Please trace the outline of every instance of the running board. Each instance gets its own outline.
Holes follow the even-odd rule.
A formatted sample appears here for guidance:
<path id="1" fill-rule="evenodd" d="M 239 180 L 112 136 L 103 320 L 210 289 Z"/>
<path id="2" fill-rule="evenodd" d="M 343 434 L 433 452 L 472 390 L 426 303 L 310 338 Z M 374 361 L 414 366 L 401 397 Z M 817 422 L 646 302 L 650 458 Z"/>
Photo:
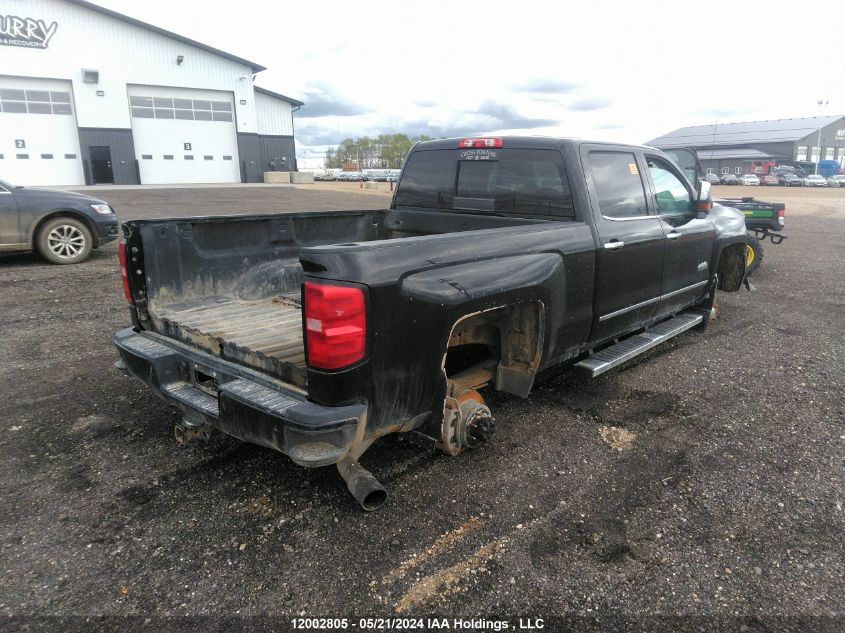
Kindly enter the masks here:
<path id="1" fill-rule="evenodd" d="M 593 378 L 672 338 L 693 327 L 702 323 L 704 315 L 700 313 L 688 312 L 663 322 L 638 335 L 632 336 L 593 354 L 575 365 L 576 371 Z"/>

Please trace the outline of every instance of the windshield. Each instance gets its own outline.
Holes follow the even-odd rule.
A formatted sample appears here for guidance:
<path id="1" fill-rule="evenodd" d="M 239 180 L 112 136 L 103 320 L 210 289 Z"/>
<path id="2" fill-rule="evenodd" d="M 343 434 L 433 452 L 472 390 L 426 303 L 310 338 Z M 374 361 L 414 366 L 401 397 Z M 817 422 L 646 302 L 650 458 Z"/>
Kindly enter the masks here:
<path id="1" fill-rule="evenodd" d="M 396 195 L 396 205 L 472 212 L 476 213 L 557 219 L 574 217 L 574 208 L 561 154 L 555 150 L 515 149 L 446 149 L 414 152 L 409 159 L 399 183 Z"/>
<path id="2" fill-rule="evenodd" d="M 6 189 L 6 190 L 10 191 L 15 188 L 15 186 L 5 181 L 1 180 L 0 181 L 0 188 Z"/>

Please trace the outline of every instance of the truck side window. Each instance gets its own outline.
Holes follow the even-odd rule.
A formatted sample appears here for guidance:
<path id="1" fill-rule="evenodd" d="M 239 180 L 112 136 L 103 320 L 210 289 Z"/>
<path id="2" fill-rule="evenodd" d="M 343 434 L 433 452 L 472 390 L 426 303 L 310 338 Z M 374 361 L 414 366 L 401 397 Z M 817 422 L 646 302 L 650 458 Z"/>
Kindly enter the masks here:
<path id="1" fill-rule="evenodd" d="M 681 180 L 671 170 L 668 165 L 661 160 L 649 157 L 647 161 L 650 173 L 655 189 L 655 195 L 658 208 L 661 214 L 668 214 L 675 215 L 689 213 L 692 209 L 692 202 L 689 190 Z"/>
<path id="2" fill-rule="evenodd" d="M 601 214 L 610 218 L 628 218 L 648 215 L 643 183 L 637 167 L 635 154 L 626 152 L 590 152 L 589 161 L 597 192 Z"/>

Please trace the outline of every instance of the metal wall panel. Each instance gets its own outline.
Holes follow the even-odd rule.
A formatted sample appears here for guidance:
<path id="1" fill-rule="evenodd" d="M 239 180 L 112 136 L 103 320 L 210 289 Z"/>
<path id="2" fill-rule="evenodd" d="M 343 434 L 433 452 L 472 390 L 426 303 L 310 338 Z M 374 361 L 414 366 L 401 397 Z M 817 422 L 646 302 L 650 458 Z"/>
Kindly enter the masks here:
<path id="1" fill-rule="evenodd" d="M 297 171 L 295 152 L 294 136 L 268 136 L 258 135 L 259 154 L 259 158 L 263 171 L 271 171 L 269 163 L 274 159 L 283 157 L 287 159 L 287 164 L 290 171 Z"/>
<path id="2" fill-rule="evenodd" d="M 258 135 L 287 136 L 293 135 L 292 107 L 290 103 L 256 92 L 255 99 L 257 126 Z"/>

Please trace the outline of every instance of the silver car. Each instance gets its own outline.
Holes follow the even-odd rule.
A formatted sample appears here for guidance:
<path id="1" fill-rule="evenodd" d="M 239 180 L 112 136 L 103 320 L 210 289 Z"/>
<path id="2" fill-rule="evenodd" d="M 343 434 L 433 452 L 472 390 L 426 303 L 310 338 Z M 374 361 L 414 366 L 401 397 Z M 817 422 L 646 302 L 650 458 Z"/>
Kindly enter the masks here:
<path id="1" fill-rule="evenodd" d="M 827 179 L 827 183 L 829 187 L 840 188 L 845 188 L 845 175 L 836 175 Z"/>
<path id="2" fill-rule="evenodd" d="M 828 187 L 828 182 L 824 177 L 820 175 L 815 174 L 807 176 L 803 180 L 803 186 L 808 187 Z"/>
<path id="3" fill-rule="evenodd" d="M 760 184 L 760 180 L 756 174 L 745 174 L 739 177 L 740 185 L 751 186 L 757 186 Z"/>

